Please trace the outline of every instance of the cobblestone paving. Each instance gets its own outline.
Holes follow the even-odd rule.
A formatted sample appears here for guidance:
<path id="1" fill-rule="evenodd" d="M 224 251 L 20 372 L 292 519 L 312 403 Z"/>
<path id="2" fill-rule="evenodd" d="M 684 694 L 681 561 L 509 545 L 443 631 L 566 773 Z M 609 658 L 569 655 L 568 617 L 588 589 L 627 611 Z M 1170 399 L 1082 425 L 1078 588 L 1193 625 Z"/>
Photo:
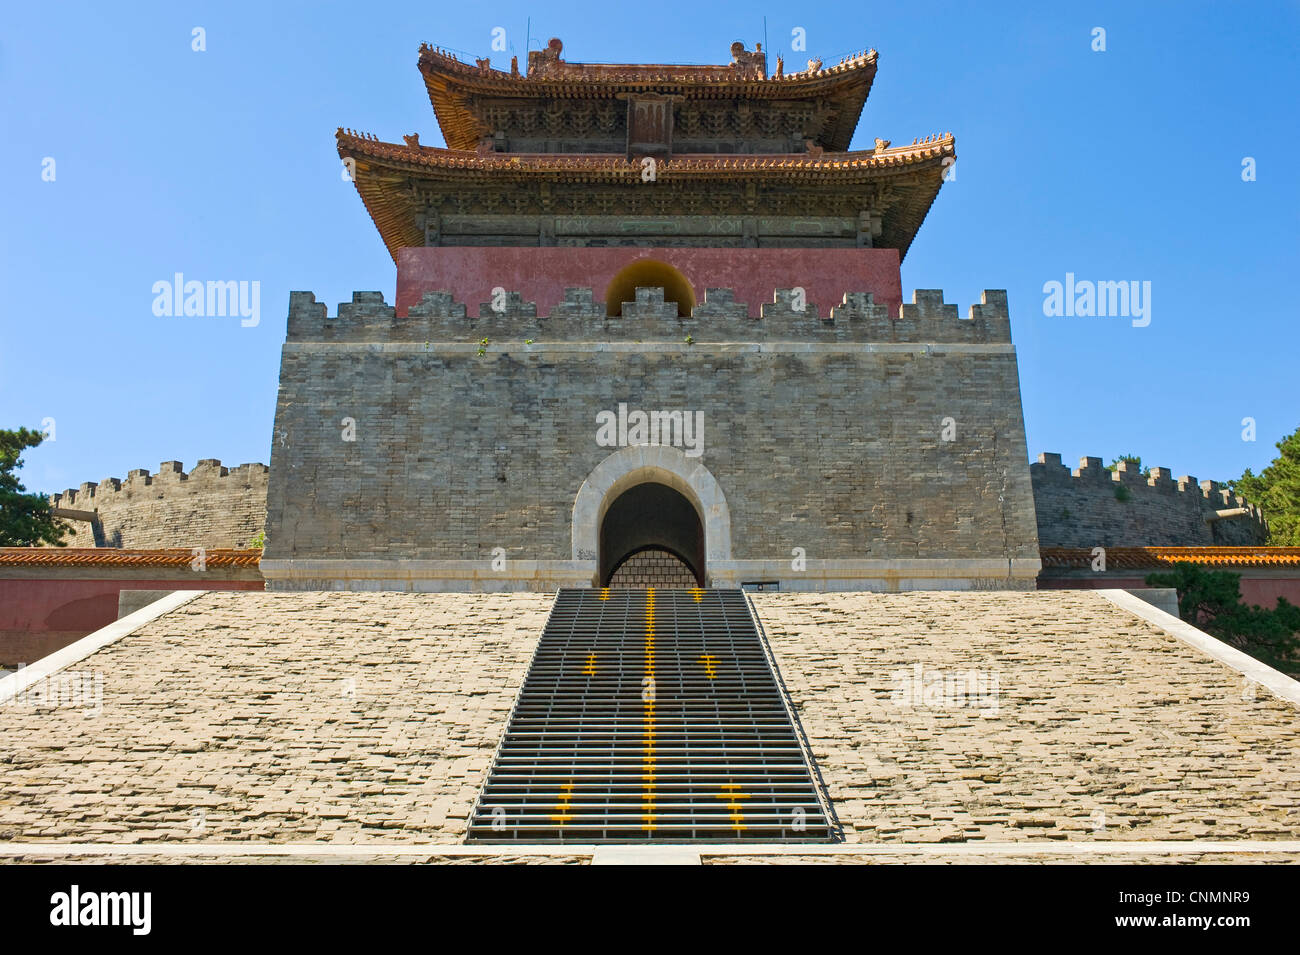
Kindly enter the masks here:
<path id="1" fill-rule="evenodd" d="M 103 675 L 102 713 L 88 707 L 0 706 L 0 840 L 114 842 L 243 840 L 352 842 L 369 841 L 451 843 L 462 841 L 468 816 L 553 600 L 538 594 L 213 593 L 199 598 L 75 665 Z"/>
<path id="2" fill-rule="evenodd" d="M 182 857 L 160 854 L 156 855 L 106 856 L 96 854 L 53 857 L 42 855 L 0 857 L 0 864 L 113 865 L 172 865 L 179 864 L 224 865 L 506 865 L 588 865 L 591 861 L 590 855 L 536 856 L 503 854 L 495 855 L 455 856 L 432 855 L 426 856 L 318 856 L 248 855 L 233 857 L 226 855 L 189 855 Z"/>
<path id="3" fill-rule="evenodd" d="M 1042 840 L 1296 839 L 1300 832 L 1300 716 L 1297 707 L 1091 592 L 853 594 L 757 593 L 755 601 L 849 842 L 940 842 Z"/>
<path id="4" fill-rule="evenodd" d="M 1127 865 L 1300 864 L 1300 853 L 1284 853 L 1272 854 L 1246 853 L 1138 854 L 1090 855 L 1046 853 L 1022 856 L 965 853 L 951 856 L 940 856 L 905 854 L 874 854 L 837 854 L 786 856 L 706 856 L 701 860 L 704 865 L 954 865 L 1043 865 L 1056 864 L 1079 865 Z"/>
<path id="5" fill-rule="evenodd" d="M 208 593 L 75 666 L 104 676 L 100 709 L 18 703 L 0 707 L 0 839 L 12 842 L 187 842 L 458 843 L 552 601 L 544 594 Z M 1088 592 L 879 594 L 756 593 L 756 603 L 849 840 L 873 843 L 998 841 L 1295 839 L 1300 836 L 1300 753 L 1298 709 L 1166 634 Z M 1033 862 L 1295 862 L 1293 855 L 1153 855 L 1037 856 Z M 898 855 L 817 857 L 817 861 L 963 863 L 983 857 Z"/>

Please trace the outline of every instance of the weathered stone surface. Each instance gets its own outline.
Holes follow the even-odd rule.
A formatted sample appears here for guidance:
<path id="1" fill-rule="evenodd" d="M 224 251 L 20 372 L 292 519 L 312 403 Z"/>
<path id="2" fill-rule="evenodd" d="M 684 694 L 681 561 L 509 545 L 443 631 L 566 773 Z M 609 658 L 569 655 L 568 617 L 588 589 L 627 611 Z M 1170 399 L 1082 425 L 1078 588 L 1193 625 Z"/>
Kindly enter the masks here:
<path id="1" fill-rule="evenodd" d="M 0 839 L 8 841 L 458 844 L 552 601 L 543 594 L 214 593 L 198 598 L 76 665 L 104 675 L 101 712 L 20 703 L 0 707 Z M 1296 708 L 1090 592 L 928 594 L 755 594 L 760 616 L 847 837 L 855 842 L 953 844 L 982 842 L 1296 840 L 1300 835 L 1300 743 L 1295 738 Z M 919 664 L 925 674 L 996 673 L 995 707 L 891 699 L 897 680 Z"/>
<path id="2" fill-rule="evenodd" d="M 1268 536 L 1265 518 L 1254 506 L 1212 481 L 1197 482 L 1194 477 L 1184 476 L 1174 481 L 1168 468 L 1154 467 L 1146 478 L 1129 462 L 1119 461 L 1115 471 L 1106 470 L 1100 457 L 1084 457 L 1075 471 L 1063 464 L 1059 453 L 1041 453 L 1030 467 L 1040 543 L 1043 547 L 1192 546 L 1250 546 L 1263 544 Z M 1210 521 L 1219 511 L 1242 508 L 1246 514 Z"/>
<path id="3" fill-rule="evenodd" d="M 268 469 L 264 464 L 244 464 L 230 470 L 217 459 L 202 459 L 187 475 L 178 461 L 163 462 L 155 475 L 144 469 L 132 470 L 125 481 L 110 478 L 98 483 L 87 483 L 51 497 L 53 507 L 98 513 L 96 522 L 72 521 L 73 533 L 64 540 L 71 547 L 167 548 L 171 547 L 244 548 L 265 527 Z"/>
<path id="4" fill-rule="evenodd" d="M 542 595 L 269 594 L 212 592 L 76 664 L 103 675 L 102 713 L 89 716 L 85 707 L 0 706 L 0 839 L 110 842 L 268 840 L 459 842 L 552 600 Z"/>
<path id="5" fill-rule="evenodd" d="M 267 577 L 276 588 L 290 561 L 489 561 L 499 547 L 509 562 L 573 560 L 574 519 L 598 520 L 574 511 L 580 487 L 617 448 L 598 442 L 598 414 L 618 409 L 703 412 L 703 446 L 689 464 L 706 468 L 721 487 L 730 521 L 730 553 L 736 561 L 776 561 L 788 569 L 797 548 L 811 561 L 985 560 L 992 570 L 954 562 L 942 573 L 898 572 L 894 578 L 941 580 L 982 587 L 1031 585 L 1035 568 L 1009 576 L 1008 562 L 1038 560 L 1015 354 L 1008 341 L 1005 294 L 989 292 L 966 320 L 936 292 L 922 292 L 907 321 L 915 336 L 875 326 L 880 310 L 863 293 L 846 300 L 841 318 L 796 309 L 792 289 L 777 290 L 762 319 L 745 319 L 730 295 L 711 289 L 708 321 L 678 318 L 660 289 L 639 289 L 619 319 L 604 320 L 586 294 L 570 289 L 566 313 L 540 321 L 518 308 L 504 319 L 485 309 L 477 326 L 451 315 L 442 331 L 419 324 L 430 341 L 375 342 L 304 333 L 291 332 L 283 352 L 268 509 Z M 351 585 L 347 567 L 310 577 L 311 586 Z M 538 573 L 530 585 L 554 586 L 561 578 Z M 316 305 L 300 296 L 293 307 L 306 314 Z M 843 578 L 860 573 L 846 563 Z"/>
<path id="6" fill-rule="evenodd" d="M 1296 839 L 1300 834 L 1300 743 L 1295 734 L 1297 707 L 1245 681 L 1240 674 L 1089 592 L 1059 591 L 1034 593 L 754 594 L 754 599 L 847 836 L 859 842 L 944 842 L 1044 840 Z M 931 707 L 893 696 L 919 666 L 923 674 L 966 675 L 969 670 L 997 680 L 996 709 L 958 705 L 960 693 Z"/>
<path id="7" fill-rule="evenodd" d="M 919 856 L 911 853 L 857 855 L 844 853 L 746 856 L 741 854 L 709 855 L 702 856 L 702 865 L 889 865 L 912 864 L 941 865 L 1042 865 L 1053 864 L 1076 865 L 1216 865 L 1300 864 L 1300 853 L 1268 853 L 1181 852 L 1176 854 L 1160 853 L 1124 853 L 1085 855 L 1043 852 L 1024 856 L 970 853 Z"/>

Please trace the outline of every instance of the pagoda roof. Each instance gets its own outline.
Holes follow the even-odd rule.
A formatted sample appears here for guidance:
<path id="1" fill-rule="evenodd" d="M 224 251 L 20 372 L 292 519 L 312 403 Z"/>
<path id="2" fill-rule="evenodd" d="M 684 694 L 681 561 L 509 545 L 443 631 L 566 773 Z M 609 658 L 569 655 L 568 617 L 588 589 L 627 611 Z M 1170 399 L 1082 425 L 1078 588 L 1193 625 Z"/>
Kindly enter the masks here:
<path id="1" fill-rule="evenodd" d="M 822 68 L 820 60 L 811 60 L 804 71 L 768 76 L 765 65 L 765 54 L 734 50 L 732 64 L 705 65 L 568 63 L 559 58 L 559 40 L 553 40 L 542 56 L 533 50 L 528 74 L 491 68 L 488 58 L 469 65 L 448 51 L 422 44 L 418 61 L 432 105 L 449 149 L 474 149 L 487 131 L 474 112 L 481 99 L 541 98 L 560 99 L 606 99 L 629 93 L 661 93 L 701 100 L 727 98 L 794 100 L 827 99 L 837 111 L 836 122 L 822 145 L 829 150 L 847 150 L 876 73 L 877 53 L 871 49 L 842 59 L 832 67 Z"/>
<path id="2" fill-rule="evenodd" d="M 339 156 L 354 160 L 356 187 L 395 262 L 399 248 L 424 245 L 423 232 L 417 224 L 418 209 L 410 186 L 413 180 L 448 183 L 460 186 L 534 182 L 622 185 L 643 190 L 641 161 L 618 154 L 524 154 L 461 150 L 422 146 L 413 135 L 402 145 L 340 128 L 336 134 Z M 886 226 L 880 244 L 905 254 L 941 186 L 946 159 L 955 158 L 955 139 L 950 132 L 894 148 L 880 142 L 875 150 L 829 153 L 716 155 L 686 154 L 659 161 L 656 181 L 666 185 L 678 183 L 771 182 L 794 188 L 886 184 L 896 187 L 903 199 L 899 211 Z"/>

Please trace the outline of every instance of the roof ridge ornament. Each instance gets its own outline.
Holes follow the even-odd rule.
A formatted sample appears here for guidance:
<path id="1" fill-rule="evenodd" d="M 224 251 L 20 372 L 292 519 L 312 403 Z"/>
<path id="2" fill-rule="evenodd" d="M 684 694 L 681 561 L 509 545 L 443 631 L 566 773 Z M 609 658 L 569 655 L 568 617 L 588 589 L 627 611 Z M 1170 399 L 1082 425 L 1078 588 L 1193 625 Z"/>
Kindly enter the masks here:
<path id="1" fill-rule="evenodd" d="M 747 51 L 744 42 L 739 40 L 732 43 L 730 48 L 731 58 L 731 65 L 744 74 L 753 74 L 759 77 L 766 77 L 766 55 L 762 50 L 761 43 L 756 43 L 754 52 Z"/>

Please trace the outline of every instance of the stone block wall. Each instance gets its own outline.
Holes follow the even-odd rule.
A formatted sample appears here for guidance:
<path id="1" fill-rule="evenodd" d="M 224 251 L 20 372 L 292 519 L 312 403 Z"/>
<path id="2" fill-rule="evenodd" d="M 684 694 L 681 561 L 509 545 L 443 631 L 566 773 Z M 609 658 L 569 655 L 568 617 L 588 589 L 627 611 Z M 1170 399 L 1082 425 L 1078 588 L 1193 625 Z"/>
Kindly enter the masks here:
<path id="1" fill-rule="evenodd" d="M 921 291 L 893 313 L 866 293 L 849 292 L 826 314 L 799 305 L 794 290 L 777 289 L 756 318 L 726 289 L 711 289 L 689 318 L 680 318 L 660 289 L 641 289 L 614 319 L 588 289 L 568 289 L 563 303 L 545 313 L 515 292 L 495 311 L 489 303 L 456 303 L 449 293 L 426 293 L 404 318 L 376 292 L 358 292 L 331 317 L 311 293 L 293 293 L 277 404 L 264 569 L 270 587 L 537 588 L 590 581 L 595 555 L 576 552 L 575 497 L 598 465 L 618 449 L 597 443 L 597 414 L 620 408 L 703 412 L 703 452 L 684 465 L 708 470 L 724 495 L 731 543 L 723 561 L 711 540 L 708 575 L 714 583 L 776 579 L 795 588 L 899 589 L 922 577 L 932 586 L 1032 587 L 1038 555 L 1016 365 L 1004 292 L 987 292 L 965 319 L 935 291 Z M 512 570 L 494 577 L 493 553 L 503 553 Z"/>
<path id="2" fill-rule="evenodd" d="M 1100 457 L 1084 457 L 1075 471 L 1062 464 L 1060 453 L 1042 453 L 1030 467 L 1037 517 L 1039 542 L 1043 547 L 1179 546 L 1250 546 L 1263 544 L 1267 538 L 1267 524 L 1258 508 L 1212 481 L 1200 481 L 1186 475 L 1174 480 L 1168 467 L 1151 468 L 1147 478 L 1128 462 L 1119 462 L 1115 471 L 1106 470 Z"/>
<path id="3" fill-rule="evenodd" d="M 98 483 L 88 482 L 50 497 L 54 508 L 96 513 L 96 521 L 70 521 L 75 533 L 64 540 L 71 547 L 169 548 L 173 547 L 244 548 L 265 526 L 269 466 L 250 462 L 229 470 L 216 459 L 201 459 L 187 475 L 179 461 L 163 461 L 155 475 L 144 469 L 131 470 L 124 481 L 112 477 Z"/>

